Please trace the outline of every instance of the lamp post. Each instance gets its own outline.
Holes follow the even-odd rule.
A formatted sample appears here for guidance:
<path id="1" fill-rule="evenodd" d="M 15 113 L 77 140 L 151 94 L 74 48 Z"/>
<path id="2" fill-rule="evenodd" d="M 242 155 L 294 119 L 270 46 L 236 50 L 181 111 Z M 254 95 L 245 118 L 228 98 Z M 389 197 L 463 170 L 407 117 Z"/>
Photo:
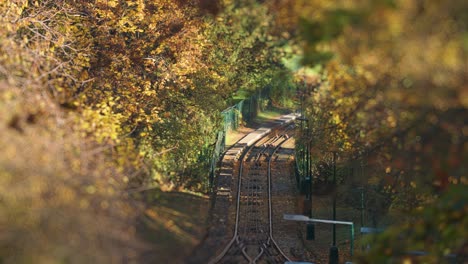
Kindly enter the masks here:
<path id="1" fill-rule="evenodd" d="M 361 228 L 364 224 L 364 186 L 363 188 L 362 186 L 357 189 L 360 190 L 360 220 Z"/>
<path id="2" fill-rule="evenodd" d="M 339 262 L 339 250 L 337 246 L 336 245 L 336 227 L 335 223 L 333 223 L 332 232 L 332 245 L 330 249 L 329 256 L 329 264 L 338 264 Z M 332 212 L 333 221 L 336 221 L 336 160 L 337 152 L 334 148 L 331 152 L 333 153 L 333 186 L 334 190 L 333 195 L 333 214 Z"/>
<path id="3" fill-rule="evenodd" d="M 310 151 L 311 146 L 310 139 L 310 132 L 309 119 L 301 117 L 296 119 L 296 120 L 300 120 L 302 125 L 302 121 L 306 121 L 306 126 L 305 128 L 307 132 L 306 133 L 307 140 L 303 143 L 303 145 L 305 153 L 304 152 L 302 156 L 303 164 L 303 169 L 305 176 L 306 179 L 307 177 L 310 181 L 309 188 L 309 195 L 308 197 L 311 202 L 312 198 L 312 181 L 311 172 Z M 305 133 L 303 131 L 302 135 L 304 136 Z"/>
<path id="4" fill-rule="evenodd" d="M 311 140 L 309 119 L 305 118 L 304 100 L 304 96 L 307 90 L 306 76 L 304 72 L 303 81 L 304 88 L 301 92 L 301 117 L 297 119 L 301 120 L 301 135 L 303 140 L 302 145 L 302 149 L 306 153 L 302 152 L 302 166 L 304 174 L 306 180 L 305 182 L 306 184 L 308 179 L 308 186 L 303 186 L 306 193 L 306 198 L 310 204 L 308 207 L 305 203 L 305 208 L 304 213 L 309 215 L 311 219 L 313 217 L 312 208 L 312 201 L 313 183 L 311 167 L 311 157 L 310 153 L 311 145 Z M 307 223 L 307 240 L 315 240 L 315 227 L 314 223 Z M 306 123 L 306 134 L 304 131 L 303 121 L 307 122 Z M 306 212 L 308 208 L 310 211 Z M 308 192 L 306 191 L 308 187 Z"/>

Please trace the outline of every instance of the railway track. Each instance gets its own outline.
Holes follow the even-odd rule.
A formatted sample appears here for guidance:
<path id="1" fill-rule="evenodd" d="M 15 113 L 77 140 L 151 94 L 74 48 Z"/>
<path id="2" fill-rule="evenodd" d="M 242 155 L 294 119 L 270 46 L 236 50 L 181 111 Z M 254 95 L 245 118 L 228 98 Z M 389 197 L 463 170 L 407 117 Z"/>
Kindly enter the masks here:
<path id="1" fill-rule="evenodd" d="M 255 141 L 252 145 L 247 147 L 239 156 L 238 160 L 239 166 L 237 185 L 235 224 L 233 236 L 228 244 L 224 247 L 223 251 L 209 262 L 210 264 L 221 263 L 283 263 L 290 260 L 277 244 L 273 236 L 272 208 L 271 189 L 271 163 L 275 161 L 277 157 L 275 154 L 281 146 L 288 141 L 293 132 L 293 125 L 287 124 L 269 131 Z"/>

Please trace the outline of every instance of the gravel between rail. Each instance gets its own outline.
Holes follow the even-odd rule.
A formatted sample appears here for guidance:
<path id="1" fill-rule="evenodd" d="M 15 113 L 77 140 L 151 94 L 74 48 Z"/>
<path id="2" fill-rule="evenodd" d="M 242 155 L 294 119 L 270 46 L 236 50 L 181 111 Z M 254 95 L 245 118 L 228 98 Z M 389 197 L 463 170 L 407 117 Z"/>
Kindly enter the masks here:
<path id="1" fill-rule="evenodd" d="M 281 250 L 293 260 L 298 260 L 303 259 L 303 246 L 300 229 L 300 225 L 297 223 L 285 222 L 282 218 L 284 213 L 298 212 L 296 185 L 294 175 L 294 139 L 289 139 L 284 146 L 278 149 L 274 162 L 272 162 L 272 204 L 273 236 Z M 208 232 L 205 239 L 194 252 L 191 257 L 187 259 L 187 263 L 206 263 L 215 256 L 220 253 L 233 237 L 236 214 L 236 197 L 237 189 L 236 185 L 239 165 L 236 161 L 229 157 L 225 156 L 221 162 L 221 167 L 216 182 L 216 195 L 213 199 Z M 273 121 L 262 126 L 262 127 L 271 128 L 278 126 L 278 122 Z"/>

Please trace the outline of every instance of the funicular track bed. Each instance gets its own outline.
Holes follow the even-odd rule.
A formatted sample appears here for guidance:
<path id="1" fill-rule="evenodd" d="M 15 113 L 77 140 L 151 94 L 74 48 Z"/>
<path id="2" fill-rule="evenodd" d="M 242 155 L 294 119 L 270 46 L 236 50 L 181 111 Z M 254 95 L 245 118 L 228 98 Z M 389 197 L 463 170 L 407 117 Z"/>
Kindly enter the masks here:
<path id="1" fill-rule="evenodd" d="M 209 263 L 283 263 L 291 259 L 282 250 L 294 248 L 293 243 L 285 243 L 281 246 L 275 241 L 273 233 L 273 214 L 271 182 L 271 164 L 280 163 L 290 164 L 292 150 L 287 153 L 281 150 L 281 145 L 287 144 L 295 128 L 291 122 L 294 118 L 271 129 L 263 129 L 263 136 L 250 136 L 253 143 L 249 144 L 240 142 L 247 145 L 241 153 L 234 149 L 228 152 L 237 159 L 234 163 L 239 164 L 234 166 L 230 188 L 231 196 L 235 206 L 230 206 L 227 223 L 232 224 L 232 229 L 226 233 L 231 239 L 221 251 L 218 250 Z M 288 171 L 287 176 L 291 177 Z"/>
<path id="2" fill-rule="evenodd" d="M 301 236 L 301 224 L 293 221 L 287 221 L 283 219 L 283 214 L 298 210 L 297 205 L 297 189 L 294 174 L 294 145 L 289 148 L 285 147 L 283 153 L 279 153 L 279 157 L 276 162 L 272 163 L 271 168 L 272 188 L 272 197 L 273 235 L 276 239 L 278 245 L 291 259 L 298 260 L 302 260 L 306 259 L 304 252 L 304 247 Z"/>
<path id="3" fill-rule="evenodd" d="M 226 151 L 220 164 L 219 172 L 216 178 L 213 203 L 207 236 L 185 263 L 283 263 L 289 259 L 281 249 L 288 249 L 292 243 L 279 247 L 273 236 L 273 211 L 277 211 L 272 205 L 271 179 L 269 179 L 269 166 L 277 162 L 289 164 L 293 155 L 294 143 L 291 137 L 294 133 L 294 126 L 293 121 L 297 115 L 286 115 L 248 134 Z M 288 145 L 288 150 L 279 147 Z M 291 173 L 285 177 L 294 177 Z M 294 190 L 289 194 L 294 197 Z M 287 211 L 291 208 L 283 208 Z"/>

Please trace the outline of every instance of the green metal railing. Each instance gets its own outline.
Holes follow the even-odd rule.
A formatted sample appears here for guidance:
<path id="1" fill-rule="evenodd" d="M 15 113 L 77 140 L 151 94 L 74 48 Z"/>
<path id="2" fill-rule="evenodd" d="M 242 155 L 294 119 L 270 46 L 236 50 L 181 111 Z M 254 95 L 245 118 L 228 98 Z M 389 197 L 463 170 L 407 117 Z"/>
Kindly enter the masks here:
<path id="1" fill-rule="evenodd" d="M 210 188 L 214 187 L 213 186 L 218 162 L 225 150 L 226 142 L 226 137 L 229 132 L 237 130 L 243 122 L 248 123 L 252 121 L 257 116 L 260 111 L 264 111 L 269 102 L 268 95 L 269 91 L 266 89 L 257 92 L 253 95 L 245 99 L 239 100 L 237 103 L 221 112 L 222 123 L 221 128 L 217 133 L 216 143 L 214 145 L 211 157 L 209 173 L 209 178 Z"/>
<path id="2" fill-rule="evenodd" d="M 241 100 L 236 104 L 228 108 L 221 112 L 221 113 L 223 120 L 223 124 L 225 133 L 230 132 L 228 131 L 236 130 L 240 125 L 243 119 L 242 116 L 242 112 L 245 100 Z"/>
<path id="3" fill-rule="evenodd" d="M 211 159 L 210 166 L 209 179 L 210 189 L 213 187 L 216 170 L 218 161 L 219 161 L 222 154 L 224 153 L 225 149 L 225 141 L 226 135 L 225 130 L 220 130 L 222 131 L 218 131 L 217 138 Z"/>

